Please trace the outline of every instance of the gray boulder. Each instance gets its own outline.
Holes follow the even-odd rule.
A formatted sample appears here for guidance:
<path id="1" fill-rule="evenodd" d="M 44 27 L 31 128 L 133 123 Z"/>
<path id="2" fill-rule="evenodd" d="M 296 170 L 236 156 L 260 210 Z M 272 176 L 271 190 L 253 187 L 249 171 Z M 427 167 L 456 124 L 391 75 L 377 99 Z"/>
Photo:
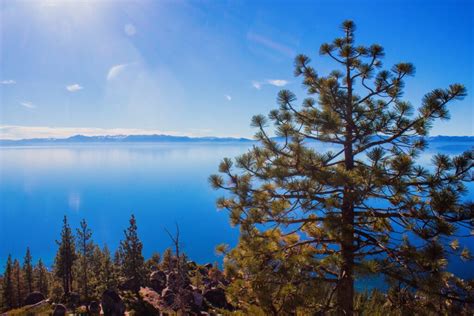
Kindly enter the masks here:
<path id="1" fill-rule="evenodd" d="M 41 293 L 36 291 L 29 294 L 28 295 L 25 300 L 25 305 L 31 305 L 36 304 L 46 299 L 44 295 Z"/>
<path id="2" fill-rule="evenodd" d="M 176 296 L 173 290 L 167 287 L 162 291 L 161 296 L 162 300 L 164 305 L 168 307 L 173 307 L 173 304 L 174 306 Z"/>
<path id="3" fill-rule="evenodd" d="M 225 292 L 222 288 L 214 288 L 205 292 L 203 296 L 206 302 L 210 305 L 216 308 L 225 308 L 229 305 L 226 299 Z"/>
<path id="4" fill-rule="evenodd" d="M 64 305 L 60 304 L 56 304 L 52 315 L 55 316 L 65 316 L 67 311 L 67 309 Z"/>
<path id="5" fill-rule="evenodd" d="M 99 315 L 101 310 L 101 308 L 99 302 L 95 301 L 91 301 L 88 307 L 89 313 L 93 315 Z"/>
<path id="6" fill-rule="evenodd" d="M 161 271 L 155 271 L 151 273 L 150 278 L 150 284 L 152 289 L 159 293 L 161 293 L 166 286 L 167 281 L 167 277 L 165 273 Z"/>
<path id="7" fill-rule="evenodd" d="M 112 290 L 106 290 L 102 295 L 102 308 L 104 315 L 109 316 L 123 316 L 125 313 L 125 305 L 120 297 L 116 291 Z"/>

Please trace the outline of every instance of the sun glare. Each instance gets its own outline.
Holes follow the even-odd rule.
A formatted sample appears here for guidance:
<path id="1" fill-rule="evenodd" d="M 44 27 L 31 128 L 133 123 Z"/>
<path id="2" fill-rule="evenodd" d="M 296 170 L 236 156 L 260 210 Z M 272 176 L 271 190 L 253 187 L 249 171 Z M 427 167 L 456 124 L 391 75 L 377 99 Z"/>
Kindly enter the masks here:
<path id="1" fill-rule="evenodd" d="M 70 0 L 41 0 L 37 2 L 37 8 L 41 13 L 49 16 L 50 15 L 72 16 L 81 19 L 81 20 L 93 18 L 98 13 L 105 2 L 101 1 L 92 1 Z"/>

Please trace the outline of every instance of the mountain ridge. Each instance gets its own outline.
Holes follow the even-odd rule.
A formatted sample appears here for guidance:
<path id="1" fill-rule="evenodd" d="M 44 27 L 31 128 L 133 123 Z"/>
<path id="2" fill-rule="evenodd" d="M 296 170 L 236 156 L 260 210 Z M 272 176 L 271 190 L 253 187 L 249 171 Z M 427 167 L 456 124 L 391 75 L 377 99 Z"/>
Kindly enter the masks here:
<path id="1" fill-rule="evenodd" d="M 198 142 L 215 142 L 219 143 L 226 142 L 255 142 L 255 140 L 247 138 L 204 136 L 206 137 L 175 136 L 163 134 L 143 135 L 116 135 L 88 136 L 79 134 L 64 138 L 35 138 L 15 140 L 0 139 L 0 145 L 28 145 L 37 144 L 84 143 L 133 143 L 156 142 L 179 142 L 183 143 Z M 427 140 L 432 142 L 449 141 L 457 141 L 474 142 L 474 136 L 446 136 L 441 135 L 435 136 L 426 137 Z M 276 141 L 281 137 L 275 137 Z"/>
<path id="2" fill-rule="evenodd" d="M 21 145 L 22 144 L 36 144 L 59 143 L 117 143 L 121 142 L 125 143 L 130 142 L 252 142 L 253 140 L 246 138 L 222 137 L 207 136 L 205 137 L 175 136 L 162 134 L 144 135 L 114 135 L 92 136 L 87 136 L 79 134 L 64 138 L 37 138 L 14 140 L 0 139 L 0 145 L 15 144 Z"/>

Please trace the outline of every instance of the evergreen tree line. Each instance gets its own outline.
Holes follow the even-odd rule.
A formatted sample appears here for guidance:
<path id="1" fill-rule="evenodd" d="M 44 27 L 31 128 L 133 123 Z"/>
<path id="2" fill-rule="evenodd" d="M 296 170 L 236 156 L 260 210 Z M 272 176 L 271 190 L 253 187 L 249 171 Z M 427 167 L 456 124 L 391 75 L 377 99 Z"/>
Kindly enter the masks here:
<path id="1" fill-rule="evenodd" d="M 92 231 L 83 219 L 74 233 L 65 215 L 60 238 L 56 241 L 58 248 L 52 268 L 47 268 L 40 258 L 35 265 L 29 247 L 27 250 L 22 262 L 9 255 L 0 281 L 1 287 L 1 300 L 0 310 L 8 310 L 23 306 L 28 295 L 33 292 L 39 292 L 56 302 L 66 303 L 75 298 L 82 303 L 98 300 L 106 289 L 117 289 L 126 282 L 132 287 L 146 283 L 146 277 L 153 268 L 165 268 L 166 264 L 171 261 L 172 251 L 168 248 L 163 254 L 164 262 L 160 263 L 160 254 L 155 253 L 146 261 L 141 251 L 143 246 L 138 236 L 136 218 L 132 215 L 130 219 L 130 225 L 124 233 L 124 238 L 113 255 L 107 245 L 101 247 L 94 242 Z"/>
<path id="2" fill-rule="evenodd" d="M 29 248 L 27 248 L 26 253 L 23 259 L 23 263 L 22 265 L 18 259 L 12 259 L 11 255 L 9 255 L 5 266 L 5 270 L 2 279 L 2 309 L 8 309 L 22 306 L 24 299 L 27 294 L 36 291 L 44 293 L 49 293 L 50 277 L 50 273 L 40 258 L 35 266 L 32 262 L 32 256 Z"/>

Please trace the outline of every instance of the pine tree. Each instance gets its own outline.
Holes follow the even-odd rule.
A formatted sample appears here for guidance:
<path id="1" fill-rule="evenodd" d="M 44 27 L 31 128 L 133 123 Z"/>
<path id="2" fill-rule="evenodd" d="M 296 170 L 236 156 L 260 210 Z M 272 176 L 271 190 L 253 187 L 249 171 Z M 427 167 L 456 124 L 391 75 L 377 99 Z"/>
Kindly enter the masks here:
<path id="1" fill-rule="evenodd" d="M 73 265 L 77 258 L 75 247 L 74 237 L 71 229 L 67 221 L 67 217 L 64 215 L 63 223 L 63 227 L 61 233 L 61 240 L 56 242 L 58 245 L 58 249 L 55 260 L 55 275 L 61 279 L 63 291 L 65 295 L 69 295 L 72 290 L 73 278 Z"/>
<path id="2" fill-rule="evenodd" d="M 37 264 L 34 270 L 36 284 L 35 286 L 37 291 L 38 291 L 47 297 L 49 293 L 49 278 L 48 276 L 49 274 L 41 259 L 39 259 Z"/>
<path id="3" fill-rule="evenodd" d="M 151 257 L 147 260 L 146 259 L 146 263 L 145 263 L 147 271 L 152 271 L 158 269 L 160 266 L 160 261 L 161 257 L 159 253 L 158 252 L 154 252 Z"/>
<path id="4" fill-rule="evenodd" d="M 172 271 L 174 268 L 174 257 L 171 248 L 167 248 L 163 253 L 163 258 L 161 262 L 161 269 L 165 270 L 166 271 Z"/>
<path id="5" fill-rule="evenodd" d="M 94 244 L 92 240 L 92 230 L 88 227 L 84 218 L 80 223 L 80 228 L 78 228 L 76 234 L 78 254 L 79 271 L 80 277 L 79 282 L 78 282 L 82 296 L 85 301 L 89 301 L 91 293 L 90 284 L 90 278 L 89 274 L 93 265 L 94 253 Z"/>
<path id="6" fill-rule="evenodd" d="M 457 253 L 468 259 L 468 252 L 458 245 L 457 239 L 451 247 L 446 241 L 464 228 L 473 229 L 474 205 L 461 202 L 462 194 L 466 192 L 465 181 L 472 181 L 473 151 L 454 157 L 439 154 L 434 156 L 432 170 L 416 164 L 416 158 L 426 146 L 425 139 L 435 119 L 448 119 L 447 103 L 462 99 L 466 93 L 464 86 L 454 83 L 446 89 L 436 89 L 426 94 L 416 112 L 410 103 L 402 99 L 405 78 L 414 74 L 415 68 L 411 63 L 398 63 L 389 70 L 381 70 L 384 49 L 376 44 L 367 47 L 355 45 L 354 23 L 346 20 L 342 26 L 343 35 L 332 42 L 321 46 L 320 53 L 334 61 L 339 68 L 326 76 L 319 75 L 304 55 L 296 56 L 295 75 L 302 78 L 308 94 L 301 107 L 295 106 L 296 96 L 286 89 L 278 94 L 279 109 L 271 111 L 267 118 L 261 115 L 253 116 L 252 125 L 258 129 L 256 138 L 261 144 L 235 160 L 236 172 L 233 160 L 225 158 L 218 168 L 225 178 L 216 174 L 210 178 L 212 186 L 230 191 L 231 195 L 218 200 L 218 207 L 229 210 L 232 224 L 240 225 L 241 237 L 238 247 L 228 253 L 226 259 L 227 268 L 233 270 L 242 286 L 259 287 L 252 281 L 262 277 L 260 272 L 284 275 L 287 261 L 295 257 L 309 269 L 308 282 L 318 281 L 328 287 L 327 302 L 313 308 L 322 312 L 334 309 L 340 315 L 354 315 L 354 281 L 358 272 L 382 275 L 410 293 L 416 291 L 441 298 L 446 305 L 474 301 L 466 283 L 446 271 L 448 254 Z M 271 137 L 267 127 L 269 121 L 274 123 L 277 140 Z M 258 263 L 273 266 L 271 270 L 253 270 Z M 319 144 L 330 150 L 321 153 Z M 302 295 L 295 291 L 283 295 Z"/>
<path id="7" fill-rule="evenodd" d="M 142 250 L 143 246 L 138 236 L 137 231 L 137 226 L 135 217 L 132 214 L 130 220 L 130 225 L 126 231 L 124 231 L 125 236 L 125 240 L 121 241 L 120 245 L 122 254 L 122 272 L 125 278 L 133 281 L 134 287 L 138 290 L 144 279 L 144 267 L 144 258 L 142 254 Z"/>
<path id="8" fill-rule="evenodd" d="M 89 284 L 90 291 L 91 295 L 91 298 L 99 298 L 102 294 L 104 289 L 101 278 L 103 272 L 103 268 L 104 254 L 102 250 L 99 246 L 94 244 L 90 263 Z"/>
<path id="9" fill-rule="evenodd" d="M 117 288 L 119 282 L 118 277 L 118 269 L 112 260 L 109 248 L 108 248 L 106 244 L 103 248 L 102 253 L 101 270 L 99 286 L 102 292 L 107 289 L 113 289 Z"/>
<path id="10" fill-rule="evenodd" d="M 15 307 L 19 307 L 23 305 L 24 293 L 24 287 L 20 264 L 18 260 L 14 258 L 13 265 L 13 281 L 14 287 Z"/>
<path id="11" fill-rule="evenodd" d="M 3 273 L 2 296 L 2 307 L 7 310 L 11 309 L 15 307 L 14 296 L 14 292 L 13 269 L 13 265 L 11 255 L 9 255 L 7 261 L 4 273 Z"/>
<path id="12" fill-rule="evenodd" d="M 118 249 L 115 251 L 113 259 L 113 262 L 118 271 L 119 277 L 123 276 L 122 275 L 123 256 L 123 254 L 122 247 L 119 245 Z"/>
<path id="13" fill-rule="evenodd" d="M 32 258 L 29 247 L 28 247 L 24 258 L 23 267 L 23 271 L 26 288 L 26 289 L 29 293 L 33 292 L 33 273 Z"/>

